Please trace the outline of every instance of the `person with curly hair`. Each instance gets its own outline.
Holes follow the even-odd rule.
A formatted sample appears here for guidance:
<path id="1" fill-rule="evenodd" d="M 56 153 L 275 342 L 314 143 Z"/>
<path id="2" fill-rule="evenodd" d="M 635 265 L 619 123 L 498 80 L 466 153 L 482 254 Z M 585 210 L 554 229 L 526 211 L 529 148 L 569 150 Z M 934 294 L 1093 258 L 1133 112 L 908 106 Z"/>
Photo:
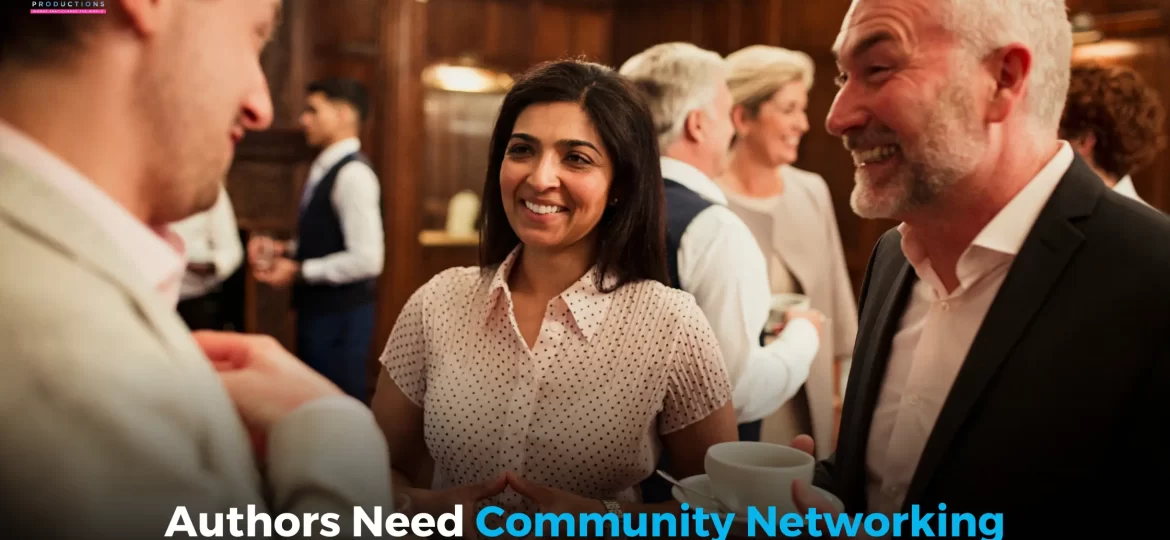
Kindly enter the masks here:
<path id="1" fill-rule="evenodd" d="M 1165 111 L 1156 91 L 1145 83 L 1140 75 L 1131 69 L 1118 66 L 1106 66 L 1094 63 L 1085 63 L 1072 66 L 1069 92 L 1060 126 L 1060 136 L 1068 141 L 1105 183 L 1117 192 L 1144 203 L 1133 185 L 1131 175 L 1149 165 L 1165 144 L 1164 126 Z"/>

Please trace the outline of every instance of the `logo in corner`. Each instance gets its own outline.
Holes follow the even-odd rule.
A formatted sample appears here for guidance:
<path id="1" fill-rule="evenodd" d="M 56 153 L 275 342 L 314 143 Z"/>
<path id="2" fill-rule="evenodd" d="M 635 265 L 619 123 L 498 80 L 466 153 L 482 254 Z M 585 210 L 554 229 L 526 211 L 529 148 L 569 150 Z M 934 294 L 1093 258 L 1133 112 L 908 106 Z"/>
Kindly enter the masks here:
<path id="1" fill-rule="evenodd" d="M 43 15 L 71 15 L 94 14 L 106 14 L 105 0 L 36 0 L 31 2 L 30 14 Z"/>

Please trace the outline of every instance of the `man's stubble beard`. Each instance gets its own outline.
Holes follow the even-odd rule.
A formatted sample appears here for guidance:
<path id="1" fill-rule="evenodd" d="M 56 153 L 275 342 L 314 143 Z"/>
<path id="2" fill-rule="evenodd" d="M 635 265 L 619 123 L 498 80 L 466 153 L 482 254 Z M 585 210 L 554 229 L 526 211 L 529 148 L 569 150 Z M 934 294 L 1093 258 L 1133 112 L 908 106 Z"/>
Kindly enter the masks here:
<path id="1" fill-rule="evenodd" d="M 968 79 L 964 75 L 952 77 L 938 98 L 934 111 L 928 115 L 921 135 L 913 146 L 907 146 L 903 139 L 900 150 L 902 162 L 880 186 L 874 186 L 868 178 L 863 167 L 856 169 L 854 190 L 851 195 L 851 207 L 858 216 L 867 219 L 888 219 L 936 202 L 944 193 L 974 170 L 986 146 L 987 141 L 976 120 L 968 116 L 974 108 L 974 96 L 960 81 Z"/>

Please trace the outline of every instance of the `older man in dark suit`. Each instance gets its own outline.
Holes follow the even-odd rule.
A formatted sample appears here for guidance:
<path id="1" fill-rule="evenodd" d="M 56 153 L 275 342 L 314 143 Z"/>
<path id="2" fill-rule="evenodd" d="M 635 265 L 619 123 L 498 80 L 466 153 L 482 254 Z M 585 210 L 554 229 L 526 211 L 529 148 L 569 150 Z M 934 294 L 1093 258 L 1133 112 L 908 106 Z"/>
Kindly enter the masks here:
<path id="1" fill-rule="evenodd" d="M 1127 522 L 1146 523 L 1155 517 L 1140 510 L 1164 506 L 1170 474 L 1168 435 L 1170 426 L 1170 219 L 1109 190 L 1056 134 L 1069 78 L 1071 34 L 1061 0 L 968 1 L 854 0 L 836 43 L 840 89 L 826 123 L 830 132 L 843 138 L 858 167 L 851 204 L 858 216 L 902 221 L 879 240 L 869 263 L 860 302 L 859 330 L 836 454 L 819 467 L 816 483 L 840 495 L 849 512 L 939 512 L 1002 513 L 1007 537 L 1111 530 L 1123 509 Z M 803 485 L 794 488 L 805 505 L 822 505 Z"/>

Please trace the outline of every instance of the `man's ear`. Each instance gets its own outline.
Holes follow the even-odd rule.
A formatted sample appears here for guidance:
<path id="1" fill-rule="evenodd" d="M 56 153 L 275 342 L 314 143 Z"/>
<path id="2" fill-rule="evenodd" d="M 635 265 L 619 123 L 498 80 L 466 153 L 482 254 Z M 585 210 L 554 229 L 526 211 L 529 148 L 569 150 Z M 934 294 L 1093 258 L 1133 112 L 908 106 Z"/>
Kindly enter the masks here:
<path id="1" fill-rule="evenodd" d="M 993 78 L 995 86 L 990 97 L 986 120 L 992 123 L 1003 122 L 1008 118 L 1015 107 L 1019 106 L 1024 98 L 1033 60 L 1031 51 L 1025 45 L 1013 43 L 996 50 L 988 60 L 990 73 Z"/>
<path id="2" fill-rule="evenodd" d="M 683 133 L 684 137 L 691 141 L 698 142 L 704 141 L 706 136 L 705 132 L 707 119 L 704 112 L 699 109 L 695 109 L 688 112 L 685 118 Z"/>
<path id="3" fill-rule="evenodd" d="M 170 18 L 175 16 L 176 5 L 178 2 L 174 0 L 116 0 L 119 5 L 122 14 L 133 28 L 141 35 L 153 35 L 163 27 Z"/>

